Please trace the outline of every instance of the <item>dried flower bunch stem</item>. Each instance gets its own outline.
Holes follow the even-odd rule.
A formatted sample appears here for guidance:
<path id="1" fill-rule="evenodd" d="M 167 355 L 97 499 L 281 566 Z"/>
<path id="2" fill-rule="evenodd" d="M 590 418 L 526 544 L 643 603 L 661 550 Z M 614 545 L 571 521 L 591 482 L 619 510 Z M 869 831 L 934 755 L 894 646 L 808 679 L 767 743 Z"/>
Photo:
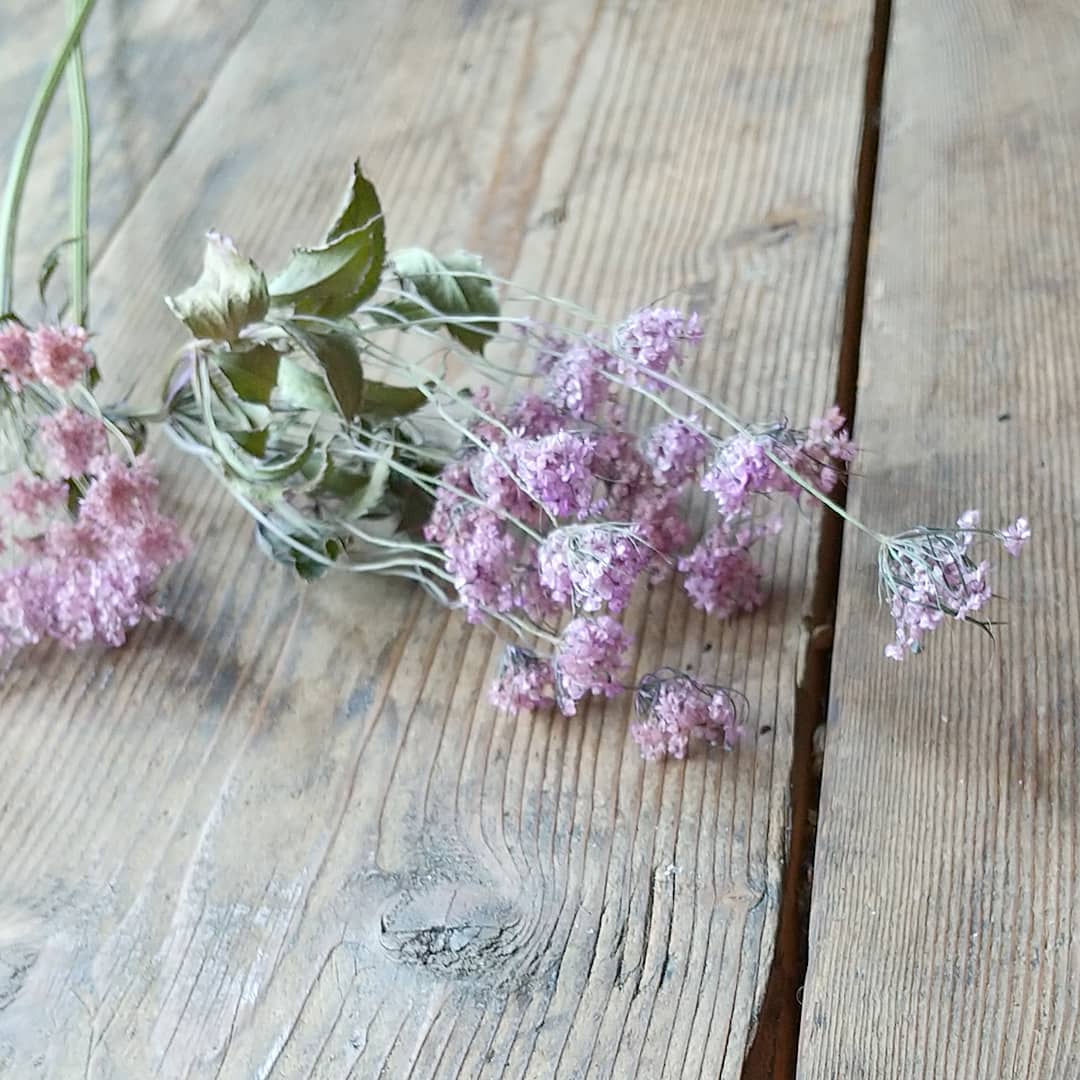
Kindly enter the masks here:
<path id="1" fill-rule="evenodd" d="M 757 607 L 766 595 L 753 549 L 784 527 L 776 496 L 815 500 L 875 540 L 882 590 L 898 627 L 886 654 L 897 659 L 920 650 L 925 633 L 948 617 L 990 628 L 981 611 L 990 598 L 986 565 L 968 555 L 977 534 L 995 538 L 1015 555 L 1031 533 L 1024 518 L 1000 532 L 979 534 L 971 512 L 953 529 L 916 528 L 888 537 L 863 524 L 832 497 L 856 452 L 835 406 L 801 430 L 781 421 L 749 423 L 683 381 L 678 371 L 704 336 L 696 315 L 665 307 L 644 308 L 610 328 L 573 305 L 531 294 L 488 273 L 476 255 L 439 256 L 415 247 L 388 253 L 383 214 L 375 188 L 356 166 L 342 208 L 320 244 L 295 249 L 279 272 L 269 277 L 222 234 L 209 233 L 200 280 L 168 304 L 190 333 L 157 408 L 99 407 L 93 393 L 94 369 L 85 338 L 89 140 L 78 39 L 93 0 L 72 7 L 71 32 L 47 76 L 23 133 L 0 213 L 2 297 L 8 308 L 16 214 L 43 111 L 68 66 L 74 140 L 72 287 L 75 326 L 29 328 L 10 315 L 0 340 L 5 415 L 29 482 L 16 481 L 8 497 L 29 522 L 42 510 L 57 512 L 65 489 L 69 522 L 17 540 L 37 560 L 22 568 L 25 596 L 10 581 L 0 613 L 2 644 L 20 645 L 49 634 L 67 643 L 122 640 L 122 628 L 159 613 L 150 596 L 157 577 L 183 550 L 174 526 L 155 511 L 151 476 L 135 457 L 142 425 L 161 423 L 177 444 L 206 463 L 254 520 L 263 549 L 310 580 L 333 569 L 407 577 L 509 640 L 492 699 L 503 708 L 556 707 L 572 715 L 583 698 L 632 692 L 637 715 L 630 732 L 646 758 L 683 757 L 693 740 L 730 746 L 739 729 L 740 694 L 665 668 L 632 682 L 627 667 L 631 638 L 619 620 L 639 583 L 676 577 L 694 604 L 720 619 Z M 94 558 L 125 545 L 134 594 L 111 601 L 112 623 L 96 612 L 31 628 L 25 606 L 50 590 L 40 582 L 79 576 L 64 560 Z M 539 302 L 558 314 L 554 322 L 508 312 Z M 711 507 L 703 530 L 692 525 L 703 494 Z M 643 411 L 657 420 L 638 431 L 626 419 Z M 107 452 L 110 437 L 128 458 Z"/>

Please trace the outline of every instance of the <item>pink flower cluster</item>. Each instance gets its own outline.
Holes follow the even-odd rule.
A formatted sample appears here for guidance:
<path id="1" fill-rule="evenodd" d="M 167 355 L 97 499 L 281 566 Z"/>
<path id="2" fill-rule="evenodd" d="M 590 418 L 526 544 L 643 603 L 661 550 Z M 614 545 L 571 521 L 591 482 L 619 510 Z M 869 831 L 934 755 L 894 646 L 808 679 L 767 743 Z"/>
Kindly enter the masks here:
<path id="1" fill-rule="evenodd" d="M 117 646 L 136 623 L 162 615 L 153 595 L 161 572 L 185 555 L 187 547 L 175 523 L 158 510 L 155 477 L 145 459 L 130 464 L 110 451 L 104 422 L 67 404 L 39 418 L 29 440 L 35 468 L 16 476 L 0 496 L 4 527 L 0 545 L 10 565 L 0 571 L 0 651 L 11 651 L 51 638 L 70 648 L 93 642 Z M 83 330 L 41 327 L 31 332 L 9 322 L 0 332 L 0 366 L 10 392 L 22 393 L 31 381 L 45 387 L 35 409 L 54 391 L 71 387 L 92 365 Z"/>
<path id="2" fill-rule="evenodd" d="M 687 316 L 677 308 L 650 308 L 636 312 L 615 331 L 616 357 L 616 368 L 631 379 L 654 389 L 662 388 L 665 383 L 649 374 L 667 375 L 671 369 L 683 364 L 685 344 L 695 346 L 702 340 L 703 333 L 698 316 L 694 313 Z"/>
<path id="3" fill-rule="evenodd" d="M 631 735 L 646 760 L 653 761 L 669 757 L 680 759 L 685 757 L 691 740 L 696 739 L 711 745 L 732 746 L 739 733 L 735 702 L 730 692 L 720 687 L 702 685 L 688 675 L 671 669 L 663 669 L 643 679 L 636 692 L 635 703 L 638 719 L 630 725 Z"/>
<path id="4" fill-rule="evenodd" d="M 744 513 L 749 509 L 754 496 L 785 492 L 797 499 L 804 493 L 798 482 L 785 467 L 826 495 L 834 489 L 846 464 L 855 457 L 855 449 L 844 428 L 845 419 L 835 405 L 820 419 L 813 422 L 806 432 L 795 431 L 783 424 L 764 427 L 748 435 L 740 434 L 726 440 L 720 447 L 702 481 L 702 487 L 713 494 L 721 513 L 730 516 Z"/>
<path id="5" fill-rule="evenodd" d="M 973 561 L 969 552 L 977 537 L 984 534 L 996 538 L 1010 555 L 1017 556 L 1031 535 L 1027 520 L 1022 517 L 1005 529 L 989 534 L 979 528 L 980 516 L 978 510 L 969 510 L 960 516 L 955 529 L 917 528 L 891 538 L 883 545 L 879 554 L 879 578 L 882 591 L 896 625 L 895 638 L 884 650 L 887 657 L 899 661 L 922 650 L 925 635 L 938 627 L 947 619 L 971 622 L 990 632 L 992 625 L 978 614 L 993 597 L 989 581 L 990 564 L 988 560 Z"/>
<path id="6" fill-rule="evenodd" d="M 58 328 L 42 324 L 31 331 L 16 321 L 10 319 L 0 324 L 0 374 L 10 389 L 18 394 L 25 383 L 36 381 L 58 390 L 67 389 L 82 378 L 93 365 L 93 354 L 88 350 L 86 330 L 76 326 Z"/>
<path id="7" fill-rule="evenodd" d="M 694 604 L 721 618 L 757 607 L 764 599 L 760 570 L 750 554 L 754 545 L 778 528 L 776 521 L 754 521 L 753 496 L 802 491 L 780 464 L 824 489 L 833 487 L 853 452 L 836 409 L 801 433 L 780 424 L 720 442 L 696 416 L 674 414 L 640 438 L 624 428 L 625 409 L 615 392 L 656 394 L 671 387 L 670 373 L 702 335 L 697 318 L 669 309 L 652 309 L 635 314 L 617 329 L 610 349 L 591 339 L 572 343 L 546 334 L 533 344 L 544 386 L 499 408 L 484 391 L 471 398 L 477 415 L 456 459 L 442 471 L 425 536 L 438 547 L 469 620 L 507 620 L 518 629 L 531 623 L 552 647 L 546 658 L 515 646 L 508 653 L 492 692 L 494 701 L 507 708 L 557 706 L 569 716 L 586 695 L 610 697 L 625 691 L 630 638 L 614 616 L 626 609 L 639 582 L 677 573 Z M 691 736 L 722 743 L 735 728 L 718 689 L 699 708 L 688 684 L 670 679 L 657 689 L 659 713 L 642 728 L 642 751 L 654 757 L 661 738 L 665 754 L 680 755 Z M 716 494 L 717 521 L 693 547 L 687 496 L 695 487 Z M 684 705 L 688 717 L 681 727 L 672 717 Z"/>

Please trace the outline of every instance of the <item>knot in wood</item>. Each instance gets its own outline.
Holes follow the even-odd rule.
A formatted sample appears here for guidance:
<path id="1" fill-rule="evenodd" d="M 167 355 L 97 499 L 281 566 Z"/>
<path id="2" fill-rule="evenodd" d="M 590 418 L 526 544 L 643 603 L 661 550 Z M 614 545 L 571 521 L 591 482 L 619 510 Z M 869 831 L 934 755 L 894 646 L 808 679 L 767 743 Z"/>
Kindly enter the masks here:
<path id="1" fill-rule="evenodd" d="M 400 894 L 383 913 L 380 927 L 381 941 L 388 953 L 399 962 L 421 967 L 444 978 L 500 981 L 508 962 L 518 952 L 522 913 L 514 903 L 490 889 L 475 884 L 440 882 L 426 888 L 411 889 Z"/>

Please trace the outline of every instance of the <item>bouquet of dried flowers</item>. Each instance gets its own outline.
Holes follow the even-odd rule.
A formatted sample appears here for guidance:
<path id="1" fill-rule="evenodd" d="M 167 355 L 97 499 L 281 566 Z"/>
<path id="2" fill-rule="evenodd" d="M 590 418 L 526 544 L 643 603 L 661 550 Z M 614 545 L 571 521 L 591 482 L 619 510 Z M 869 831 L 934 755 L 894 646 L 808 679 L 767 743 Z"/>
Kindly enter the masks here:
<path id="1" fill-rule="evenodd" d="M 856 453 L 836 406 L 801 429 L 784 420 L 750 423 L 680 379 L 679 368 L 704 337 L 698 317 L 673 308 L 648 306 L 610 328 L 573 305 L 534 295 L 492 275 L 473 254 L 436 255 L 415 247 L 388 253 L 383 212 L 371 182 L 356 165 L 342 206 L 321 243 L 294 249 L 279 272 L 268 276 L 220 233 L 208 234 L 201 278 L 168 304 L 191 334 L 168 378 L 161 402 L 148 410 L 100 404 L 95 395 L 96 369 L 85 331 L 88 126 L 77 123 L 72 267 L 75 324 L 28 327 L 8 311 L 0 336 L 0 402 L 12 481 L 4 497 L 7 549 L 16 562 L 0 576 L 0 647 L 15 648 L 50 636 L 72 646 L 95 640 L 115 645 L 139 619 L 159 617 L 154 584 L 186 550 L 177 528 L 155 507 L 153 474 L 140 454 L 146 425 L 160 424 L 181 448 L 208 466 L 249 514 L 264 552 L 309 580 L 344 571 L 407 577 L 508 641 L 491 697 L 499 707 L 574 711 L 586 696 L 634 695 L 632 735 L 645 758 L 684 757 L 692 740 L 731 745 L 747 703 L 739 693 L 666 667 L 633 683 L 626 668 L 630 637 L 618 618 L 641 583 L 675 576 L 694 604 L 719 619 L 760 606 L 766 593 L 754 550 L 784 527 L 777 496 L 817 502 L 875 540 L 881 590 L 897 627 L 885 655 L 898 660 L 921 650 L 925 634 L 949 617 L 992 630 L 982 611 L 991 598 L 988 563 L 971 555 L 976 539 L 995 540 L 1015 556 L 1031 533 L 1023 517 L 1002 531 L 979 530 L 977 512 L 964 513 L 953 528 L 917 527 L 888 537 L 858 521 L 833 497 Z M 86 0 L 31 112 L 3 203 L 1 307 L 9 308 L 14 222 L 37 127 L 65 66 L 74 63 L 73 114 L 86 120 L 76 46 L 92 0 Z M 689 506 L 695 493 L 706 492 L 711 506 L 704 529 L 693 527 Z M 639 404 L 662 419 L 644 431 L 631 421 Z M 522 302 L 555 311 L 551 319 L 511 314 Z"/>

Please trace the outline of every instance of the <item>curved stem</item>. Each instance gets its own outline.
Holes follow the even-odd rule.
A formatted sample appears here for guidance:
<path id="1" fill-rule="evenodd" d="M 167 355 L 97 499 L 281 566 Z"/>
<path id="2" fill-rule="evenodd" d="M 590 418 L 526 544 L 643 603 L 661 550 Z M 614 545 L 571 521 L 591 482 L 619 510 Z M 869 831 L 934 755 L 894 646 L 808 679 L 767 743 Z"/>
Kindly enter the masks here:
<path id="1" fill-rule="evenodd" d="M 80 0 L 78 10 L 71 22 L 67 34 L 51 64 L 44 75 L 25 118 L 15 146 L 0 205 L 0 313 L 10 312 L 12 305 L 14 260 L 18 213 L 28 176 L 32 156 L 50 105 L 72 52 L 78 44 L 84 27 L 94 6 L 95 0 Z"/>
<path id="2" fill-rule="evenodd" d="M 89 295 L 89 251 L 88 247 L 90 174 L 91 164 L 91 135 L 88 100 L 81 42 L 77 38 L 67 67 L 68 89 L 72 134 L 71 199 L 70 209 L 72 242 L 71 257 L 72 321 L 81 326 L 87 326 Z M 82 6 L 81 0 L 68 0 L 70 18 L 77 22 Z"/>
<path id="3" fill-rule="evenodd" d="M 858 520 L 838 503 L 812 485 L 778 454 L 766 446 L 765 455 L 799 487 L 832 512 L 880 544 L 886 543 L 887 538 L 880 533 Z M 741 435 L 754 437 L 748 427 L 731 412 L 681 383 L 659 372 L 649 371 L 647 375 L 681 394 L 718 418 Z M 671 416 L 690 422 L 687 418 L 639 383 L 633 383 L 607 372 L 603 373 L 612 382 L 630 389 L 658 406 Z M 690 423 L 700 431 L 705 429 Z"/>

